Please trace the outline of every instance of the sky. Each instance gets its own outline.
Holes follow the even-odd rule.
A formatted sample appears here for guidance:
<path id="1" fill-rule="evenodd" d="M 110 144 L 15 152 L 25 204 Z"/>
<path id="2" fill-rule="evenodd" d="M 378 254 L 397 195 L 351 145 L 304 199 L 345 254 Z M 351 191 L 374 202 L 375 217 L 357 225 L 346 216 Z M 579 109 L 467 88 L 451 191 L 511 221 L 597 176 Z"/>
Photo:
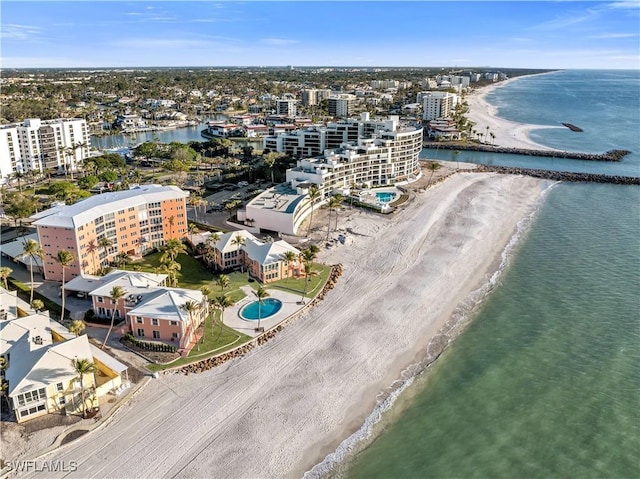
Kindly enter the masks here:
<path id="1" fill-rule="evenodd" d="M 640 0 L 604 2 L 596 1 L 390 1 L 224 1 L 177 2 L 173 1 L 47 1 L 3 0 L 0 4 L 0 67 L 5 68 L 56 68 L 210 66 L 373 66 L 546 68 L 551 69 L 640 69 Z"/>

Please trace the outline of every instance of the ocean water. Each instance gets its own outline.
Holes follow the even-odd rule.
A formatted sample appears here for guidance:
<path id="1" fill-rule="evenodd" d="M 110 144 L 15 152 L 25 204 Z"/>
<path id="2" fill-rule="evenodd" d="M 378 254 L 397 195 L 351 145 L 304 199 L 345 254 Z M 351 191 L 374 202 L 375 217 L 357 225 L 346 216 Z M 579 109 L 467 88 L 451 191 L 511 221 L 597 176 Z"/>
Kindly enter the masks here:
<path id="1" fill-rule="evenodd" d="M 429 370 L 419 375 L 378 423 L 370 428 L 370 437 L 352 448 L 358 452 L 339 464 L 328 476 L 352 478 L 640 478 L 640 187 L 599 184 L 567 183 L 554 186 L 515 250 L 497 285 L 465 332 Z M 640 176 L 639 98 L 640 86 L 638 72 L 568 71 L 521 79 L 493 92 L 488 99 L 505 118 L 526 123 L 547 124 L 568 121 L 585 129 L 583 135 L 558 129 L 537 130 L 533 140 L 557 148 L 597 152 L 621 147 L 633 151 L 622 164 L 597 164 L 570 160 L 536 159 L 534 167 L 528 157 L 501 158 L 502 164 L 574 171 L 587 171 Z M 460 151 L 459 161 L 492 162 L 481 154 Z M 608 92 L 604 103 L 616 116 L 603 118 L 602 91 Z"/>

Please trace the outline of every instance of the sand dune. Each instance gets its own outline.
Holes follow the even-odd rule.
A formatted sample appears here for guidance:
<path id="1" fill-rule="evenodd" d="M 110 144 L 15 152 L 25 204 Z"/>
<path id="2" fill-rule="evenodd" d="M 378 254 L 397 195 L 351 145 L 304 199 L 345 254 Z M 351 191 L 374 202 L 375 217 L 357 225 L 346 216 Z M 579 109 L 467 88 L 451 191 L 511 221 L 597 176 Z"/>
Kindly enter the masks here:
<path id="1" fill-rule="evenodd" d="M 546 183 L 530 178 L 480 173 L 459 173 L 424 192 L 419 192 L 407 208 L 390 218 L 352 210 L 350 215 L 341 215 L 341 228 L 350 228 L 348 244 L 321 253 L 325 261 L 344 264 L 344 274 L 325 300 L 284 329 L 275 339 L 252 351 L 249 355 L 199 375 L 164 375 L 150 383 L 102 428 L 47 456 L 51 459 L 79 462 L 79 469 L 69 477 L 96 478 L 112 477 L 251 478 L 298 477 L 319 462 L 360 425 L 375 406 L 380 393 L 399 377 L 403 369 L 425 355 L 429 343 L 441 330 L 453 327 L 450 320 L 455 309 L 483 284 L 500 263 L 501 254 L 522 218 L 532 211 Z M 62 477 L 52 472 L 48 477 Z"/>

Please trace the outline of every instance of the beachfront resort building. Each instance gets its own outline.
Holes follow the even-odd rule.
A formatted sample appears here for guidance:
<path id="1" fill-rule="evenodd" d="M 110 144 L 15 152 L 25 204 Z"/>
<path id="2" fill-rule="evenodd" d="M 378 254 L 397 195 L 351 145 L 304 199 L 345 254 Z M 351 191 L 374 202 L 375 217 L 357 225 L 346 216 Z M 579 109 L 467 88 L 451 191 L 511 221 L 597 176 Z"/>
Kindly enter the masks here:
<path id="1" fill-rule="evenodd" d="M 428 121 L 440 118 L 449 117 L 457 104 L 458 96 L 455 94 L 449 92 L 435 91 L 429 91 L 427 92 L 422 92 L 418 94 L 418 101 L 422 101 L 423 105 L 423 120 Z"/>
<path id="2" fill-rule="evenodd" d="M 0 297 L 0 311 L 4 311 L 0 319 L 0 354 L 5 364 L 2 380 L 7 387 L 6 392 L 18 423 L 51 413 L 64 414 L 76 414 L 98 406 L 99 398 L 116 392 L 122 385 L 128 367 L 90 343 L 86 335 L 76 336 L 61 324 L 51 319 L 47 312 L 37 313 L 13 294 L 3 291 Z M 73 365 L 76 359 L 87 359 L 97 367 L 97 372 L 84 374 L 82 379 L 85 401 L 83 408 L 80 378 Z"/>
<path id="3" fill-rule="evenodd" d="M 286 183 L 278 185 L 259 195 L 246 205 L 246 218 L 250 218 L 253 226 L 265 230 L 295 235 L 302 221 L 311 213 L 313 207 L 324 202 L 335 192 L 348 193 L 353 185 L 372 187 L 391 185 L 413 181 L 421 175 L 418 158 L 422 147 L 423 127 L 401 123 L 396 115 L 385 119 L 370 119 L 368 113 L 362 113 L 359 120 L 351 119 L 329 124 L 325 127 L 311 128 L 273 137 L 265 138 L 265 147 L 299 157 L 297 166 L 286 171 Z M 313 185 L 319 189 L 319 198 L 312 204 L 308 194 Z"/>
<path id="4" fill-rule="evenodd" d="M 73 119 L 59 119 L 51 120 L 27 119 L 20 123 L 15 123 L 0 126 L 0 183 L 6 182 L 14 173 L 41 172 L 54 170 L 58 172 L 75 172 L 89 154 L 90 143 L 86 119 Z"/>
<path id="5" fill-rule="evenodd" d="M 69 206 L 54 207 L 32 216 L 33 224 L 37 229 L 38 241 L 44 251 L 43 272 L 46 280 L 62 281 L 62 266 L 54 259 L 60 250 L 70 251 L 75 259 L 65 270 L 65 280 L 83 274 L 94 274 L 112 262 L 117 254 L 124 253 L 133 258 L 139 257 L 148 250 L 164 245 L 169 239 L 182 239 L 187 233 L 186 199 L 190 194 L 175 186 L 143 185 L 125 191 L 111 192 L 91 197 Z"/>
<path id="6" fill-rule="evenodd" d="M 240 230 L 227 233 L 214 235 L 207 231 L 187 237 L 196 250 L 202 254 L 206 262 L 219 271 L 225 271 L 240 268 L 246 268 L 249 275 L 264 284 L 287 278 L 301 276 L 301 264 L 297 259 L 300 251 L 283 240 L 272 242 L 262 242 L 247 230 Z M 296 259 L 290 261 L 286 259 L 287 252 L 291 252 Z M 207 255 L 207 248 L 211 249 Z"/>

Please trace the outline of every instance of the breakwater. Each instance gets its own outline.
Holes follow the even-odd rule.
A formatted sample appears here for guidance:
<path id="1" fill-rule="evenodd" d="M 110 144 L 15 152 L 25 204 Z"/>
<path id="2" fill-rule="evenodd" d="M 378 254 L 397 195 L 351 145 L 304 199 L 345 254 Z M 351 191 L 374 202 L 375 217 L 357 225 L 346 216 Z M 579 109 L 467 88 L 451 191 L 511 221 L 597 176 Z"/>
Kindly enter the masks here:
<path id="1" fill-rule="evenodd" d="M 426 148 L 467 151 L 489 152 L 541 157 L 571 159 L 595 161 L 618 162 L 631 152 L 627 150 L 620 150 L 614 149 L 601 154 L 593 153 L 585 153 L 554 150 L 539 150 L 519 148 L 512 148 L 481 144 L 476 144 L 449 142 L 444 143 L 424 142 L 423 145 Z"/>
<path id="2" fill-rule="evenodd" d="M 578 182 L 605 183 L 624 185 L 640 185 L 640 177 L 634 177 L 607 175 L 588 173 L 567 172 L 547 170 L 543 170 L 513 167 L 507 167 L 484 165 L 478 165 L 475 171 L 487 171 L 505 174 L 516 174 L 557 181 Z"/>

